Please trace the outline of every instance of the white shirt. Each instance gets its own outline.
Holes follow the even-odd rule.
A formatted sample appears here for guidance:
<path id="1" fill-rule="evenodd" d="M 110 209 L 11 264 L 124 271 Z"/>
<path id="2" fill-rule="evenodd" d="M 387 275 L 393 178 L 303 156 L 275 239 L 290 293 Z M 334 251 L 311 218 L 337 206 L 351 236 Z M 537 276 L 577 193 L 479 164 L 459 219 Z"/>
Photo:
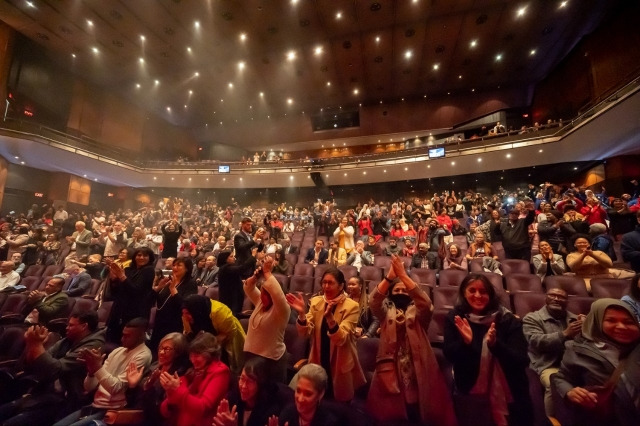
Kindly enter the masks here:
<path id="1" fill-rule="evenodd" d="M 1 291 L 9 287 L 12 287 L 16 285 L 20 280 L 20 276 L 17 272 L 13 271 L 8 272 L 10 273 L 4 274 L 0 274 L 0 291 Z"/>

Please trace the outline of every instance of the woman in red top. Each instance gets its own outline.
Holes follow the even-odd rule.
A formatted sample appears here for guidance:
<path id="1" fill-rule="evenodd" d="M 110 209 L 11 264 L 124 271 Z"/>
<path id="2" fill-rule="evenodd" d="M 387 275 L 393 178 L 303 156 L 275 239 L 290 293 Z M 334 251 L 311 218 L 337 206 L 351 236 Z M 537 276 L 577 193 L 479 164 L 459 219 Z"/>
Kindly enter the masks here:
<path id="1" fill-rule="evenodd" d="M 365 214 L 363 214 L 361 218 L 358 221 L 359 235 L 361 236 L 365 235 L 364 229 L 368 229 L 368 233 L 366 233 L 366 235 L 373 235 L 372 222 L 369 216 Z"/>
<path id="2" fill-rule="evenodd" d="M 164 371 L 160 376 L 160 383 L 165 390 L 167 397 L 162 403 L 160 409 L 163 416 L 168 419 L 168 423 L 174 425 L 211 425 L 219 403 L 229 390 L 230 376 L 229 368 L 220 361 L 221 348 L 215 336 L 206 332 L 197 336 L 189 346 L 189 359 L 193 366 L 182 378 L 175 373 L 172 375 Z"/>
<path id="3" fill-rule="evenodd" d="M 436 220 L 437 220 L 439 225 L 443 227 L 443 229 L 446 224 L 447 229 L 452 229 L 452 222 L 451 218 L 447 215 L 447 210 L 445 209 L 441 209 L 439 214 L 436 216 Z"/>
<path id="4" fill-rule="evenodd" d="M 606 210 L 602 207 L 598 199 L 594 197 L 587 200 L 586 205 L 581 209 L 580 213 L 585 217 L 585 221 L 591 225 L 595 223 L 603 223 L 606 227 L 606 222 L 607 214 Z"/>

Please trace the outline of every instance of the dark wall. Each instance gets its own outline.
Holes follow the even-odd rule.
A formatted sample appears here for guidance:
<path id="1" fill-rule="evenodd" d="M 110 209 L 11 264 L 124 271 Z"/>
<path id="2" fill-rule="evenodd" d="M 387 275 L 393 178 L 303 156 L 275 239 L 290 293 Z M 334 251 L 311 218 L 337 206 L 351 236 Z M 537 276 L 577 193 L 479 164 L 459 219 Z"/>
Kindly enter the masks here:
<path id="1" fill-rule="evenodd" d="M 14 113 L 18 118 L 34 121 L 61 130 L 65 129 L 71 103 L 73 83 L 73 76 L 67 71 L 60 68 L 49 59 L 42 48 L 21 34 L 17 34 L 12 62 L 7 83 L 15 99 L 15 106 Z M 26 117 L 23 112 L 25 108 L 33 112 L 33 117 Z"/>
<path id="2" fill-rule="evenodd" d="M 552 73 L 536 87 L 532 109 L 534 121 L 544 121 L 548 118 L 569 117 L 575 115 L 588 104 L 630 80 L 631 76 L 640 72 L 640 51 L 637 47 L 640 43 L 640 3 L 635 1 L 625 2 L 609 16 L 597 30 L 583 39 Z"/>

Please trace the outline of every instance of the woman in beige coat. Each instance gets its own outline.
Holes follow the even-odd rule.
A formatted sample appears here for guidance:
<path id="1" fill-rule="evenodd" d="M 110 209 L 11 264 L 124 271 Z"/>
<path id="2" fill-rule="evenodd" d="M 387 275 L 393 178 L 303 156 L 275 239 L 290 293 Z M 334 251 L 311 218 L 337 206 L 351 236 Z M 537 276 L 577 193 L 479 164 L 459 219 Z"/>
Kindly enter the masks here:
<path id="1" fill-rule="evenodd" d="M 443 426 L 457 425 L 457 421 L 450 395 L 427 336 L 427 331 L 432 315 L 432 303 L 427 294 L 407 275 L 402 260 L 396 256 L 392 256 L 392 266 L 388 274 L 370 295 L 370 309 L 380 320 L 381 326 L 380 341 L 375 371 L 369 392 L 367 403 L 368 410 L 380 424 L 402 420 L 408 420 L 413 423 Z"/>
<path id="2" fill-rule="evenodd" d="M 322 285 L 323 295 L 314 297 L 310 299 L 309 311 L 305 314 L 305 303 L 301 294 L 286 294 L 287 301 L 293 310 L 298 313 L 297 329 L 300 335 L 311 337 L 311 346 L 308 362 L 318 364 L 325 368 L 329 376 L 328 387 L 324 396 L 345 402 L 352 400 L 356 389 L 365 384 L 366 380 L 358 360 L 354 333 L 359 314 L 359 306 L 357 302 L 350 299 L 345 292 L 346 281 L 342 272 L 332 267 L 323 272 Z"/>

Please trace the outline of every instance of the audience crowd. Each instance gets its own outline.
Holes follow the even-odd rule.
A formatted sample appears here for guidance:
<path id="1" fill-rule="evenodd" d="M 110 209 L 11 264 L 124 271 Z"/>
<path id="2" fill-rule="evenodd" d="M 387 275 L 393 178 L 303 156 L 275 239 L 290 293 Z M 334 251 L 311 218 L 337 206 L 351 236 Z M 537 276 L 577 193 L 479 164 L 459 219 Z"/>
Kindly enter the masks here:
<path id="1" fill-rule="evenodd" d="M 76 212 L 34 204 L 26 213 L 5 217 L 0 224 L 0 425 L 35 425 L 145 424 L 238 426 L 317 425 L 540 425 L 558 421 L 564 425 L 635 425 L 640 417 L 640 196 L 637 181 L 632 181 L 634 193 L 613 197 L 574 185 L 562 187 L 548 182 L 486 196 L 467 190 L 392 202 L 370 200 L 347 208 L 329 200 L 309 206 L 241 206 L 233 200 L 225 206 L 176 198 L 136 210 Z"/>

